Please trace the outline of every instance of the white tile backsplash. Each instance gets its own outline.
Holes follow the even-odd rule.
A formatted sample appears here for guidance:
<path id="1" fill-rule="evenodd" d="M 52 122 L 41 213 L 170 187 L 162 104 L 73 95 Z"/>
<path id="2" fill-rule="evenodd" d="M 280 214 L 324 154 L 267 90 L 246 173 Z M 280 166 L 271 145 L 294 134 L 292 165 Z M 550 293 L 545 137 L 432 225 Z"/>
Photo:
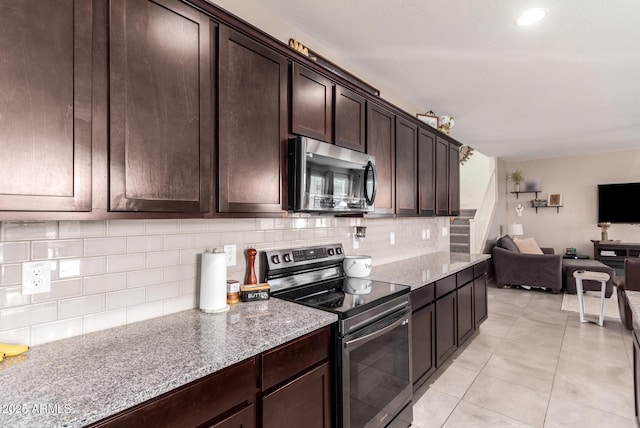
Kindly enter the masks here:
<path id="1" fill-rule="evenodd" d="M 79 257 L 83 256 L 83 241 L 78 239 L 76 240 L 37 241 L 32 242 L 31 251 L 31 260 L 58 259 Z"/>
<path id="2" fill-rule="evenodd" d="M 245 250 L 251 246 L 261 251 L 269 249 L 334 243 L 341 242 L 347 254 L 366 254 L 372 256 L 376 265 L 437 251 L 448 251 L 449 237 L 441 237 L 441 229 L 450 227 L 448 218 L 397 218 L 369 219 L 295 215 L 288 218 L 244 219 L 121 220 L 105 221 L 13 222 L 0 223 L 2 238 L 0 245 L 0 341 L 34 345 L 197 307 L 200 253 L 232 243 L 237 246 L 237 265 L 228 269 L 228 279 L 244 280 L 247 266 Z M 51 292 L 29 296 L 21 296 L 22 262 L 37 259 L 51 259 L 53 280 Z M 367 226 L 367 235 L 357 249 L 353 249 L 352 232 L 355 225 Z M 421 229 L 430 230 L 430 239 L 422 240 Z M 394 231 L 396 244 L 389 246 L 389 233 Z"/>

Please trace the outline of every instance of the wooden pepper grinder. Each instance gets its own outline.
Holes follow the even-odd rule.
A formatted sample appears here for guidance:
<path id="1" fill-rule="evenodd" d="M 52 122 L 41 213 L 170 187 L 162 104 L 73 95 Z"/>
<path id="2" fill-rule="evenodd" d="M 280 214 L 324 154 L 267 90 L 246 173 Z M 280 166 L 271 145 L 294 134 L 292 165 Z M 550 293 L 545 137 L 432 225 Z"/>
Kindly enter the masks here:
<path id="1" fill-rule="evenodd" d="M 248 248 L 246 252 L 248 264 L 248 270 L 246 279 L 245 284 L 257 284 L 257 279 L 255 271 L 255 261 L 257 250 L 252 248 Z"/>

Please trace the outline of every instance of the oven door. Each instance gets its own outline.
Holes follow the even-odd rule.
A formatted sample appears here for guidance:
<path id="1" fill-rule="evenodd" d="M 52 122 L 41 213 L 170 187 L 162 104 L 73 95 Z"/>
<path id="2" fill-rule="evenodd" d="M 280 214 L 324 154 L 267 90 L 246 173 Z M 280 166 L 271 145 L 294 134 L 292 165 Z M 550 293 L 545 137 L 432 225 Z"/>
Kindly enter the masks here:
<path id="1" fill-rule="evenodd" d="M 341 413 L 341 426 L 345 428 L 382 427 L 387 426 L 412 399 L 412 388 L 410 374 L 410 310 L 407 308 L 386 317 L 352 334 L 337 339 L 341 350 L 341 360 L 339 366 L 339 389 Z"/>

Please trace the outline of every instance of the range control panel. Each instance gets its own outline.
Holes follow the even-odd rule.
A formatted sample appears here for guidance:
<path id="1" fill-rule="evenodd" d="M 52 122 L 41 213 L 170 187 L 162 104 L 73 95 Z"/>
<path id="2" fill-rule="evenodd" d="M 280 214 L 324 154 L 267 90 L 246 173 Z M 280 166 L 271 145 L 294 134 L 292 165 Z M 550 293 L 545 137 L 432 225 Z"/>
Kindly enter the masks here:
<path id="1" fill-rule="evenodd" d="M 341 261 L 344 257 L 342 244 L 332 244 L 324 246 L 305 247 L 290 249 L 265 251 L 268 270 L 274 270 L 285 268 L 302 266 L 319 262 L 324 262 Z"/>

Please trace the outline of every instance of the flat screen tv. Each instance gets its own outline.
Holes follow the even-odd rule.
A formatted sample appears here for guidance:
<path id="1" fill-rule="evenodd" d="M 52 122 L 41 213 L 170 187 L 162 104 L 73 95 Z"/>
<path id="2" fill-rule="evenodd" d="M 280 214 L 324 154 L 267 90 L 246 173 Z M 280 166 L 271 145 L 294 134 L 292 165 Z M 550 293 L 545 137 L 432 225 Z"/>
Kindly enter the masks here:
<path id="1" fill-rule="evenodd" d="M 598 185 L 598 222 L 623 223 L 640 223 L 640 183 L 622 183 L 620 184 L 602 184 Z"/>

